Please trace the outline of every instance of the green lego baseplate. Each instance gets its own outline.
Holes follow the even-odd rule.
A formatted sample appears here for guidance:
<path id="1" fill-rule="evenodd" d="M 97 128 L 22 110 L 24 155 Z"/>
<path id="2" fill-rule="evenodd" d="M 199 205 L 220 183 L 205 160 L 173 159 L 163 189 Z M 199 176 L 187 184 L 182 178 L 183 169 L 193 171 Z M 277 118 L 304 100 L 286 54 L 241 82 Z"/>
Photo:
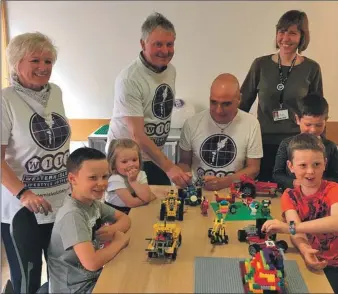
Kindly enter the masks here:
<path id="1" fill-rule="evenodd" d="M 93 133 L 96 135 L 107 135 L 108 133 L 109 125 L 107 124 L 102 126 L 101 127 Z"/>
<path id="2" fill-rule="evenodd" d="M 215 214 L 219 219 L 223 217 L 224 222 L 225 221 L 240 221 L 251 220 L 255 220 L 258 218 L 263 218 L 272 219 L 271 215 L 263 216 L 260 210 L 261 209 L 258 209 L 256 215 L 251 215 L 251 211 L 250 210 L 246 205 L 241 202 L 235 202 L 236 208 L 236 213 L 234 214 L 230 213 L 230 211 L 226 214 L 215 213 L 219 210 L 219 204 L 216 202 L 211 202 L 211 206 Z M 230 207 L 231 203 L 229 206 Z"/>
<path id="3" fill-rule="evenodd" d="M 194 264 L 194 293 L 203 293 L 207 294 L 212 293 L 214 294 L 219 293 L 245 293 L 240 270 L 240 261 L 244 261 L 244 259 L 238 258 L 226 258 L 204 257 L 196 257 Z M 286 276 L 286 293 L 309 293 L 308 289 L 301 274 L 296 261 L 292 260 L 284 260 L 284 268 Z"/>

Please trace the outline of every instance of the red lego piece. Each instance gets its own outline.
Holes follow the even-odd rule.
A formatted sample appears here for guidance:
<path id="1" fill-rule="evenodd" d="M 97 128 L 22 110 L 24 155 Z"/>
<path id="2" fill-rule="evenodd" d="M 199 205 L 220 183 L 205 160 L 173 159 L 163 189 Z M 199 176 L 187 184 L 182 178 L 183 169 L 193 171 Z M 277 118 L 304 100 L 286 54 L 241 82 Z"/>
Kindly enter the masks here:
<path id="1" fill-rule="evenodd" d="M 202 196 L 202 201 L 200 206 L 202 215 L 206 215 L 204 216 L 208 215 L 209 203 L 208 199 L 205 198 L 207 197 Z"/>

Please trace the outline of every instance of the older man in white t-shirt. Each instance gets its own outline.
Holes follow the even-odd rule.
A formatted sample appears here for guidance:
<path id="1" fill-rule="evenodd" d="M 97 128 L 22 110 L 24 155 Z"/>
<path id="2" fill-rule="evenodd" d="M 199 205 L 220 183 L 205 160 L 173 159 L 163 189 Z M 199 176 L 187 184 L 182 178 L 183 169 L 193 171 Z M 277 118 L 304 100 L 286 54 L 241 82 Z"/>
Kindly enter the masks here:
<path id="1" fill-rule="evenodd" d="M 184 187 L 191 181 L 191 175 L 185 173 L 165 156 L 162 149 L 167 139 L 171 125 L 171 116 L 174 104 L 176 71 L 174 67 L 170 62 L 174 54 L 174 43 L 176 36 L 173 24 L 162 15 L 157 12 L 148 17 L 142 26 L 142 36 L 141 41 L 142 51 L 137 59 L 126 68 L 122 70 L 116 79 L 115 86 L 114 107 L 109 129 L 106 150 L 113 139 L 130 138 L 136 141 L 140 147 L 144 161 L 143 168 L 147 175 L 149 185 L 170 185 L 171 181 L 180 186 Z"/>
<path id="2" fill-rule="evenodd" d="M 210 109 L 200 112 L 186 121 L 183 127 L 179 144 L 180 150 L 180 161 L 179 166 L 184 170 L 188 172 L 192 171 L 194 180 L 204 179 L 205 183 L 205 189 L 210 190 L 219 190 L 230 186 L 231 183 L 238 180 L 243 173 L 254 178 L 258 175 L 260 166 L 260 160 L 263 156 L 261 134 L 260 126 L 258 120 L 252 115 L 239 110 L 240 96 L 239 84 L 237 78 L 230 74 L 221 74 L 213 81 L 210 92 Z"/>

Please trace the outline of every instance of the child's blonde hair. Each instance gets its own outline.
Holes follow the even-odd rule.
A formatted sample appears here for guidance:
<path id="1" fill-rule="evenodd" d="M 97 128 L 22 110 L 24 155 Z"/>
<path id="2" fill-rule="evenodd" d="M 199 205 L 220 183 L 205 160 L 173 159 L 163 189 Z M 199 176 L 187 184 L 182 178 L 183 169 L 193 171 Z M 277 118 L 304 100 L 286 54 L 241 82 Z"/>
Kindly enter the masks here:
<path id="1" fill-rule="evenodd" d="M 135 149 L 138 153 L 140 169 L 142 169 L 142 160 L 141 151 L 137 143 L 131 139 L 127 138 L 124 138 L 120 139 L 115 139 L 111 141 L 108 150 L 107 155 L 107 159 L 109 166 L 109 175 L 113 174 L 116 170 L 116 159 L 118 152 L 119 149 Z"/>

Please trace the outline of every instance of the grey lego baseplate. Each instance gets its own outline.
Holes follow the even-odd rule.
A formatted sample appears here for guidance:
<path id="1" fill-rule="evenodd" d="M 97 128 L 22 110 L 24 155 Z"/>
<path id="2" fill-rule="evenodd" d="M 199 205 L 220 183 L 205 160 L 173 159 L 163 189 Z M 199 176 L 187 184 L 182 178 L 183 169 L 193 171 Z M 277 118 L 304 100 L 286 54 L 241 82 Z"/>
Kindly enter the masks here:
<path id="1" fill-rule="evenodd" d="M 194 293 L 245 293 L 244 290 L 240 271 L 239 262 L 245 260 L 240 258 L 224 258 L 202 257 L 196 257 L 194 270 L 195 272 L 195 278 Z M 287 290 L 286 288 L 287 293 L 309 293 L 308 289 L 299 270 L 296 261 L 289 260 L 285 260 L 284 264 L 286 276 Z"/>

